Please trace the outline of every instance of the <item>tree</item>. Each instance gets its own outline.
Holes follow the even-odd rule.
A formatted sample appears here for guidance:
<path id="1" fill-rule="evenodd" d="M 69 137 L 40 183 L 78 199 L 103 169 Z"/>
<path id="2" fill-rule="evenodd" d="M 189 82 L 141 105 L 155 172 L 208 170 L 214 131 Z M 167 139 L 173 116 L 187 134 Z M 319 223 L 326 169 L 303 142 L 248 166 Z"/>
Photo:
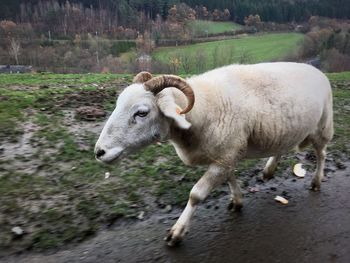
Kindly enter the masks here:
<path id="1" fill-rule="evenodd" d="M 214 9 L 213 14 L 212 12 L 212 17 L 214 21 L 220 21 L 221 19 L 221 15 L 222 17 L 221 11 L 217 9 Z"/>
<path id="2" fill-rule="evenodd" d="M 180 5 L 175 5 L 171 8 L 169 9 L 168 20 L 172 23 L 176 23 L 183 24 L 187 22 L 188 21 L 195 20 L 196 18 L 196 14 L 195 10 L 191 8 L 185 4 L 183 3 L 178 4 Z"/>
<path id="3" fill-rule="evenodd" d="M 203 19 L 208 19 L 209 17 L 209 13 L 206 7 L 204 5 L 202 8 L 202 13 Z"/>
<path id="4" fill-rule="evenodd" d="M 144 53 L 148 54 L 152 52 L 155 47 L 155 43 L 151 36 L 149 32 L 145 32 L 143 35 L 141 34 L 137 37 L 136 42 L 137 49 L 142 53 Z"/>
<path id="5" fill-rule="evenodd" d="M 18 56 L 20 55 L 21 47 L 20 42 L 17 40 L 13 38 L 12 38 L 10 42 L 9 54 L 15 58 L 16 64 L 17 66 L 19 63 Z"/>
<path id="6" fill-rule="evenodd" d="M 226 10 L 225 8 L 223 14 L 223 18 L 226 22 L 227 21 L 230 19 L 231 15 L 230 11 L 226 8 Z"/>
<path id="7" fill-rule="evenodd" d="M 14 21 L 7 20 L 4 20 L 0 21 L 0 37 L 2 33 L 4 38 L 8 38 L 12 36 L 16 28 L 16 23 L 12 22 Z"/>
<path id="8" fill-rule="evenodd" d="M 250 15 L 244 19 L 244 21 L 245 25 L 250 26 L 259 27 L 261 23 L 261 19 L 259 15 L 257 14 L 255 15 Z"/>
<path id="9" fill-rule="evenodd" d="M 209 18 L 209 12 L 207 8 L 207 7 L 200 5 L 202 6 L 195 6 L 196 15 L 198 19 L 204 20 L 208 20 Z"/>

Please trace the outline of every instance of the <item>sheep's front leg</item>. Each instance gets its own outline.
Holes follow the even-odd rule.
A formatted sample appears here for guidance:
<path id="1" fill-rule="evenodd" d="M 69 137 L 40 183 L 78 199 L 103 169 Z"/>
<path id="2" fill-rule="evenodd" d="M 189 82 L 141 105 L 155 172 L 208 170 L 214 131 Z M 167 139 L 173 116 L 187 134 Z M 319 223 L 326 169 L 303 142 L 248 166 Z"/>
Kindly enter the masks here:
<path id="1" fill-rule="evenodd" d="M 227 180 L 227 170 L 224 168 L 215 164 L 212 164 L 207 171 L 199 181 L 195 184 L 190 193 L 189 199 L 185 209 L 175 224 L 170 230 L 168 235 L 165 239 L 169 246 L 173 246 L 180 242 L 183 238 L 186 233 L 189 229 L 190 221 L 193 215 L 198 204 L 206 198 L 213 189 Z"/>

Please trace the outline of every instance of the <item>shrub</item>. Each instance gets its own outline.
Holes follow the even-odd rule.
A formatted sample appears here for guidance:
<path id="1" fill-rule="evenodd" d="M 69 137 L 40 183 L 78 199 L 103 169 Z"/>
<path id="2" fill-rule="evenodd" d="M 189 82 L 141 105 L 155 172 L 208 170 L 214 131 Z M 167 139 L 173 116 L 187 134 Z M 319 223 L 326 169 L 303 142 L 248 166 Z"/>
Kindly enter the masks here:
<path id="1" fill-rule="evenodd" d="M 136 47 L 136 45 L 134 41 L 118 41 L 113 43 L 110 49 L 110 53 L 114 56 L 118 56 L 122 53 L 129 51 L 134 48 Z"/>
<path id="2" fill-rule="evenodd" d="M 328 72 L 335 72 L 350 71 L 350 56 L 339 52 L 337 49 L 333 48 L 331 49 L 323 52 L 321 57 L 323 70 L 324 69 Z"/>

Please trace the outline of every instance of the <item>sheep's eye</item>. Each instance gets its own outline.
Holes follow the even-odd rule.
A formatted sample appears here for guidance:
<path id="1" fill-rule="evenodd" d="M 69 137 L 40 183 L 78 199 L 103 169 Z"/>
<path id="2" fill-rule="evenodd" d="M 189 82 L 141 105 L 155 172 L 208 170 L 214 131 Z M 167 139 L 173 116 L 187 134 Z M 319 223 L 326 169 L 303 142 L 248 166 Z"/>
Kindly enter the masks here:
<path id="1" fill-rule="evenodd" d="M 145 117 L 148 115 L 148 111 L 137 111 L 134 116 Z"/>

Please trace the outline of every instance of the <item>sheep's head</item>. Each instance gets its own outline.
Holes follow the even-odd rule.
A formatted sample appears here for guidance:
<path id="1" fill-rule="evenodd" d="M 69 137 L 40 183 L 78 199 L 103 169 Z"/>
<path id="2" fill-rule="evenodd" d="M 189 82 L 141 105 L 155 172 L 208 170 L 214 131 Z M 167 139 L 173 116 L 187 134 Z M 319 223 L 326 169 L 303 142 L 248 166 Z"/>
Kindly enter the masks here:
<path id="1" fill-rule="evenodd" d="M 182 114 L 189 112 L 192 108 L 194 104 L 194 94 L 192 89 L 186 81 L 179 77 L 170 75 L 165 75 L 153 78 L 149 72 L 141 72 L 134 78 L 133 83 L 124 90 L 117 99 L 116 107 L 106 123 L 95 146 L 95 154 L 97 159 L 105 163 L 109 163 L 144 146 L 148 145 L 154 142 L 164 140 L 168 138 L 171 125 L 175 125 L 182 129 L 188 129 L 191 125 Z M 180 112 L 178 107 L 175 103 L 174 97 L 164 88 L 173 87 L 182 91 L 187 98 L 188 104 L 186 108 Z"/>

